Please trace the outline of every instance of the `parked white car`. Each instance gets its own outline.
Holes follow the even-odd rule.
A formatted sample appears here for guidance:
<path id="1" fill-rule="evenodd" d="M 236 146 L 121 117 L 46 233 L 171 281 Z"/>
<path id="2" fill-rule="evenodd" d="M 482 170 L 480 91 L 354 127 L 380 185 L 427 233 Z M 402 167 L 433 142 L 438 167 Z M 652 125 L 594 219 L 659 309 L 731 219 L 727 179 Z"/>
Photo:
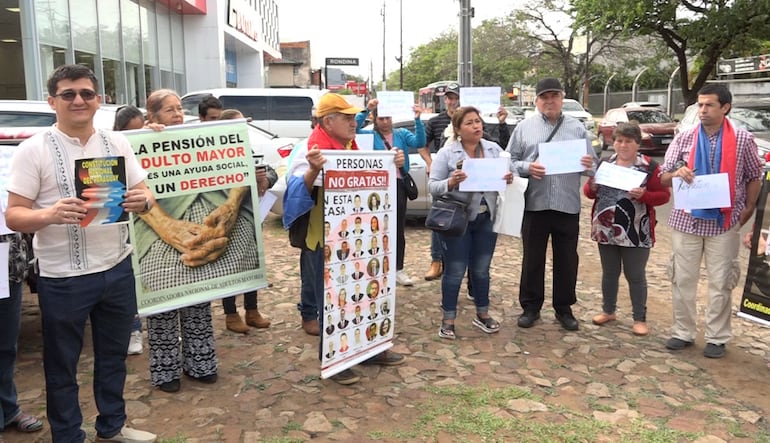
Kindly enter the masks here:
<path id="1" fill-rule="evenodd" d="M 582 122 L 589 131 L 593 131 L 596 127 L 596 123 L 590 113 L 586 111 L 580 103 L 573 99 L 568 99 L 564 98 L 563 103 L 562 111 L 565 115 L 569 115 L 576 118 Z"/>

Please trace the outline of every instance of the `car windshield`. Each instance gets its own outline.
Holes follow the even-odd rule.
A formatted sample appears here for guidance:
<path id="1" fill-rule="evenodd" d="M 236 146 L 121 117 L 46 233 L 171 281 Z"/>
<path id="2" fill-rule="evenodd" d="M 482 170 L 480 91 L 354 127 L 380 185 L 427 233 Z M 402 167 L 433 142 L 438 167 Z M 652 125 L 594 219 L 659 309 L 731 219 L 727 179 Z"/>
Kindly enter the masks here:
<path id="1" fill-rule="evenodd" d="M 660 111 L 654 110 L 639 110 L 635 111 L 628 111 L 627 114 L 628 121 L 636 121 L 641 124 L 660 123 L 669 123 L 673 121 L 668 115 Z"/>
<path id="2" fill-rule="evenodd" d="M 563 106 L 563 111 L 580 112 L 585 112 L 584 108 L 578 103 L 573 101 L 564 101 Z"/>
<path id="3" fill-rule="evenodd" d="M 740 127 L 751 132 L 770 132 L 770 108 L 758 108 L 754 109 L 742 108 L 733 108 L 729 115 L 730 118 Z"/>

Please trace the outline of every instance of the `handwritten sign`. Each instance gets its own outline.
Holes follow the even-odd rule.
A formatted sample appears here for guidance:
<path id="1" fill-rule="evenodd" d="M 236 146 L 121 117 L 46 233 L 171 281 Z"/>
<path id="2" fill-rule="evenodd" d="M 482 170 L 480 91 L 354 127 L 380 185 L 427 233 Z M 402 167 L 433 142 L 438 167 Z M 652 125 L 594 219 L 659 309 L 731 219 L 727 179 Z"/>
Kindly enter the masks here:
<path id="1" fill-rule="evenodd" d="M 540 143 L 538 147 L 539 157 L 538 161 L 545 166 L 545 175 L 553 175 L 569 173 L 582 172 L 586 169 L 581 163 L 581 158 L 587 154 L 588 141 L 585 139 L 574 139 L 572 140 L 558 141 L 546 143 Z"/>
<path id="2" fill-rule="evenodd" d="M 381 91 L 377 93 L 378 104 L 377 109 L 377 115 L 381 117 L 389 116 L 395 118 L 403 118 L 408 119 L 414 116 L 413 107 L 415 101 L 413 92 L 409 91 Z"/>
<path id="3" fill-rule="evenodd" d="M 696 176 L 690 185 L 677 176 L 672 179 L 672 184 L 674 199 L 674 208 L 684 210 L 701 209 L 722 208 L 731 206 L 729 186 L 729 179 L 727 173 L 721 173 L 717 174 L 712 174 Z"/>
<path id="4" fill-rule="evenodd" d="M 615 164 L 607 162 L 602 162 L 595 174 L 595 182 L 600 185 L 628 191 L 641 185 L 647 176 L 645 173 L 631 168 L 619 166 Z"/>
<path id="5" fill-rule="evenodd" d="M 459 186 L 459 190 L 465 192 L 479 192 L 492 191 L 503 192 L 506 188 L 506 181 L 502 179 L 509 170 L 509 158 L 473 158 L 464 160 L 463 165 L 463 170 L 467 175 L 466 180 L 462 181 Z"/>
<path id="6" fill-rule="evenodd" d="M 472 106 L 478 108 L 482 114 L 496 114 L 500 106 L 501 88 L 499 87 L 461 87 L 461 102 L 463 106 Z"/>

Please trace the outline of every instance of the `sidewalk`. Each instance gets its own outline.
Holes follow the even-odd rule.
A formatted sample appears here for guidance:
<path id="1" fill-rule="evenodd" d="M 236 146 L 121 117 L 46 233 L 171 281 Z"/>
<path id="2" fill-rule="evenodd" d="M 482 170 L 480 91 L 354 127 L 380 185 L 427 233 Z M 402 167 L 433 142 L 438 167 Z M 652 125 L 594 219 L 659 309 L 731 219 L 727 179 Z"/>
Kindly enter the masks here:
<path id="1" fill-rule="evenodd" d="M 727 357 L 716 361 L 702 357 L 702 336 L 693 347 L 675 354 L 664 349 L 671 320 L 670 287 L 665 274 L 670 252 L 670 231 L 660 225 L 648 268 L 649 293 L 648 310 L 649 337 L 634 337 L 627 288 L 622 278 L 617 321 L 601 328 L 591 324 L 590 318 L 601 309 L 600 266 L 596 245 L 588 237 L 589 201 L 583 200 L 577 304 L 573 307 L 581 329 L 573 333 L 560 329 L 547 298 L 540 323 L 528 330 L 516 327 L 521 249 L 519 239 L 500 236 L 492 267 L 491 312 L 502 324 L 500 333 L 487 335 L 470 325 L 475 311 L 461 290 L 457 326 L 458 340 L 452 342 L 436 337 L 440 321 L 440 281 L 428 282 L 421 279 L 429 264 L 429 232 L 416 221 L 408 222 L 406 268 L 417 284 L 412 288 L 398 288 L 394 350 L 408 355 L 405 365 L 389 368 L 359 366 L 353 369 L 363 377 L 359 383 L 345 387 L 318 378 L 317 338 L 304 335 L 296 306 L 299 290 L 298 251 L 290 247 L 278 218 L 271 215 L 263 226 L 269 279 L 275 286 L 259 293 L 259 310 L 273 320 L 272 327 L 243 336 L 224 331 L 224 316 L 220 302 L 213 303 L 220 378 L 215 385 L 203 385 L 184 378 L 179 393 L 168 394 L 150 387 L 146 347 L 143 355 L 130 356 L 126 393 L 130 426 L 155 432 L 166 442 L 349 441 L 658 441 L 739 442 L 770 441 L 766 417 L 770 409 L 765 380 L 770 373 L 765 364 L 769 358 L 770 329 L 733 317 L 734 340 L 728 345 Z M 16 379 L 22 408 L 29 413 L 45 414 L 39 319 L 34 297 L 27 297 Z M 82 356 L 79 375 L 86 430 L 92 438 L 96 411 L 91 390 L 92 364 L 89 341 Z M 8 429 L 4 436 L 6 442 L 50 441 L 47 422 L 43 433 L 24 435 Z M 733 293 L 736 312 L 744 280 Z M 743 264 L 747 263 L 747 251 L 742 251 Z"/>

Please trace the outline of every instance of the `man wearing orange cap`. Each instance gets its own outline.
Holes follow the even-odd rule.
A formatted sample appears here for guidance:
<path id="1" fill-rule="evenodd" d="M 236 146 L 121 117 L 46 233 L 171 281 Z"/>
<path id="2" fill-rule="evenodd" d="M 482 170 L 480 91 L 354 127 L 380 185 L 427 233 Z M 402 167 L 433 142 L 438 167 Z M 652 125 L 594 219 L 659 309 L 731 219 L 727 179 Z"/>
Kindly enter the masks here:
<path id="1" fill-rule="evenodd" d="M 318 123 L 309 137 L 305 148 L 300 148 L 287 174 L 287 189 L 284 195 L 284 205 L 283 224 L 290 232 L 290 241 L 292 245 L 301 249 L 300 261 L 301 287 L 303 297 L 312 293 L 317 306 L 323 306 L 324 286 L 323 277 L 323 245 L 324 241 L 323 184 L 320 173 L 326 160 L 322 150 L 358 150 L 355 140 L 356 130 L 355 115 L 363 109 L 351 105 L 344 97 L 333 93 L 328 93 L 320 98 L 316 111 Z M 385 351 L 363 363 L 391 366 L 403 363 L 405 357 L 394 352 Z M 344 385 L 355 383 L 361 378 L 349 368 L 331 377 L 332 380 Z M 403 151 L 396 149 L 395 166 L 400 168 L 405 162 Z M 319 327 L 323 329 L 323 317 L 319 317 Z M 321 342 L 319 346 L 319 360 L 322 352 Z"/>

